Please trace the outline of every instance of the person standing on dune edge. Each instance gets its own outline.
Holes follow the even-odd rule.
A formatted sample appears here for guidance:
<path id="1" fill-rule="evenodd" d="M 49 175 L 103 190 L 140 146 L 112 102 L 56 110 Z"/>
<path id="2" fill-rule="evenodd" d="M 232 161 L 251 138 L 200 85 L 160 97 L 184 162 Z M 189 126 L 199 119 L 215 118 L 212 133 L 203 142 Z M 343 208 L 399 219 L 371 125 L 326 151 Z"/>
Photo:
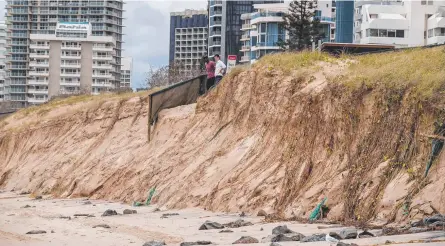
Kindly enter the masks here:
<path id="1" fill-rule="evenodd" d="M 214 62 L 207 57 L 204 58 L 204 59 L 207 76 L 206 92 L 207 91 L 215 84 L 215 62 Z"/>
<path id="2" fill-rule="evenodd" d="M 215 86 L 220 82 L 224 75 L 226 71 L 226 65 L 220 60 L 220 56 L 217 54 L 213 56 L 216 62 L 215 75 Z"/>

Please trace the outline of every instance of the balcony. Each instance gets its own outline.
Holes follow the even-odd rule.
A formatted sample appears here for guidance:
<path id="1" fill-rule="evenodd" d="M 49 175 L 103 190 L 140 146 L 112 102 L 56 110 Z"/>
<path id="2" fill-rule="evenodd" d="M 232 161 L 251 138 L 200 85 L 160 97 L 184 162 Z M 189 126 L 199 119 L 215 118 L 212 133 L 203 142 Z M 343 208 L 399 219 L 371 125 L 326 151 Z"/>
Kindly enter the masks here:
<path id="1" fill-rule="evenodd" d="M 49 72 L 48 71 L 44 72 L 30 71 L 29 74 L 29 76 L 36 77 L 47 77 L 49 76 Z"/>
<path id="2" fill-rule="evenodd" d="M 27 61 L 27 58 L 25 57 L 7 57 L 6 60 L 8 62 L 12 62 L 10 61 L 15 62 L 22 62 Z"/>
<path id="3" fill-rule="evenodd" d="M 242 46 L 240 51 L 249 51 L 250 50 L 250 46 L 246 45 L 248 46 Z"/>
<path id="4" fill-rule="evenodd" d="M 80 86 L 80 82 L 76 81 L 68 81 L 62 80 L 60 83 L 61 86 L 67 86 L 71 87 L 76 86 Z"/>
<path id="5" fill-rule="evenodd" d="M 103 65 L 93 64 L 93 69 L 109 70 L 113 69 L 112 65 Z"/>
<path id="6" fill-rule="evenodd" d="M 210 34 L 210 36 L 220 36 L 221 35 L 221 31 L 211 31 Z"/>
<path id="7" fill-rule="evenodd" d="M 95 78 L 110 79 L 111 79 L 113 78 L 112 74 L 93 74 L 92 77 Z"/>
<path id="8" fill-rule="evenodd" d="M 21 70 L 19 69 L 23 70 L 26 70 L 27 68 L 27 66 L 25 65 L 7 65 L 6 68 L 12 70 Z"/>
<path id="9" fill-rule="evenodd" d="M 40 63 L 34 62 L 30 62 L 29 65 L 31 67 L 48 67 L 49 65 L 49 63 L 45 63 L 39 62 Z"/>
<path id="10" fill-rule="evenodd" d="M 67 54 L 61 56 L 62 59 L 68 59 L 75 60 L 79 59 L 79 61 L 81 57 L 79 53 L 79 55 L 65 55 Z"/>
<path id="11" fill-rule="evenodd" d="M 81 47 L 79 46 L 62 46 L 61 49 L 64 50 L 69 50 L 80 51 L 81 49 Z"/>
<path id="12" fill-rule="evenodd" d="M 250 40 L 250 35 L 242 35 L 241 40 L 242 41 L 246 41 Z"/>
<path id="13" fill-rule="evenodd" d="M 80 71 L 76 73 L 61 72 L 60 76 L 63 77 L 80 77 Z"/>
<path id="14" fill-rule="evenodd" d="M 218 26 L 222 24 L 222 21 L 221 20 L 217 20 L 215 21 L 211 20 L 210 22 L 210 26 L 213 26 L 218 25 Z"/>
<path id="15" fill-rule="evenodd" d="M 48 51 L 50 47 L 48 46 L 50 45 L 44 45 L 30 44 L 30 49 L 38 49 L 42 50 L 43 49 L 48 49 Z"/>
<path id="16" fill-rule="evenodd" d="M 98 60 L 111 60 L 114 58 L 111 56 L 100 56 L 97 55 L 93 56 L 93 59 Z"/>
<path id="17" fill-rule="evenodd" d="M 32 53 L 28 56 L 31 58 L 44 58 L 49 59 L 49 54 L 42 54 Z"/>
<path id="18" fill-rule="evenodd" d="M 48 85 L 48 81 L 46 80 L 41 80 L 31 79 L 29 80 L 28 81 L 28 85 Z"/>
<path id="19" fill-rule="evenodd" d="M 93 50 L 96 51 L 104 51 L 111 52 L 113 51 L 113 47 L 101 46 L 93 46 Z"/>
<path id="20" fill-rule="evenodd" d="M 112 83 L 108 82 L 101 82 L 103 83 L 97 82 L 93 82 L 92 86 L 95 87 L 112 87 Z"/>
<path id="21" fill-rule="evenodd" d="M 335 23 L 335 19 L 331 18 L 332 17 L 320 16 L 316 16 L 313 18 L 317 19 L 322 23 Z"/>
<path id="22" fill-rule="evenodd" d="M 44 103 L 48 101 L 48 98 L 46 97 L 42 98 L 38 97 L 40 98 L 33 98 L 29 97 L 28 100 L 29 103 L 33 103 L 38 104 Z"/>
<path id="23" fill-rule="evenodd" d="M 210 10 L 210 16 L 217 16 L 222 15 L 222 11 L 220 10 Z"/>
<path id="24" fill-rule="evenodd" d="M 28 93 L 31 94 L 38 94 L 43 95 L 48 94 L 48 90 L 46 89 L 28 89 Z"/>
<path id="25" fill-rule="evenodd" d="M 61 68 L 81 68 L 81 64 L 79 63 L 63 63 L 59 66 L 61 66 Z"/>
<path id="26" fill-rule="evenodd" d="M 243 24 L 241 30 L 247 30 L 252 29 L 252 25 L 250 24 Z"/>
<path id="27" fill-rule="evenodd" d="M 26 73 L 7 73 L 6 76 L 9 77 L 13 78 L 14 77 L 26 77 Z"/>
<path id="28" fill-rule="evenodd" d="M 217 6 L 221 5 L 222 7 L 222 1 L 220 0 L 216 0 L 214 1 L 210 1 L 209 6 Z"/>
<path id="29" fill-rule="evenodd" d="M 221 45 L 221 41 L 211 41 L 209 44 L 209 46 L 220 46 Z"/>

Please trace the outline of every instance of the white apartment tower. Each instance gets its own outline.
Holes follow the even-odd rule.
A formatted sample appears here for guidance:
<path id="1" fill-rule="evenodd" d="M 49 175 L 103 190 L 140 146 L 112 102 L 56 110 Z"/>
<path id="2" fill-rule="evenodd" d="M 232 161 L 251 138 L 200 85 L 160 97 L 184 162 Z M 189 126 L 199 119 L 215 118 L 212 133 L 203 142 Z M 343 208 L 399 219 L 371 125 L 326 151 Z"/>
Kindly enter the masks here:
<path id="1" fill-rule="evenodd" d="M 354 31 L 355 29 L 354 42 L 364 44 L 385 44 L 394 45 L 399 48 L 406 47 L 412 47 L 445 43 L 445 0 L 393 0 L 389 1 L 356 1 L 363 4 L 356 4 Z"/>
<path id="2" fill-rule="evenodd" d="M 125 57 L 123 58 L 122 58 L 121 77 L 121 88 L 131 88 L 132 72 L 132 64 L 133 62 L 132 57 Z"/>
<path id="3" fill-rule="evenodd" d="M 113 39 L 114 45 L 99 42 L 98 45 L 111 45 L 113 50 L 111 58 L 107 58 L 111 69 L 106 79 L 112 88 L 118 88 L 120 84 L 120 73 L 122 41 L 122 24 L 123 0 L 21 0 L 7 0 L 6 10 L 7 38 L 6 71 L 5 84 L 7 88 L 5 99 L 13 102 L 18 107 L 24 107 L 38 102 L 36 91 L 43 89 L 45 85 L 37 85 L 33 84 L 39 77 L 35 75 L 37 71 L 45 71 L 35 66 L 38 62 L 45 62 L 39 56 L 47 53 L 49 64 L 54 60 L 50 53 L 56 51 L 50 47 L 45 51 L 39 48 L 57 43 L 60 48 L 67 48 L 73 46 L 82 46 L 83 42 L 93 44 L 95 37 L 109 37 Z M 83 25 L 87 23 L 91 27 L 90 34 L 82 40 L 77 37 L 67 35 L 63 37 L 57 36 L 56 29 L 62 24 Z M 61 54 L 66 54 L 75 50 L 60 49 Z M 57 72 L 65 75 L 67 70 L 61 70 Z M 50 87 L 48 83 L 48 96 L 51 96 Z M 48 75 L 52 77 L 53 70 L 49 71 Z M 59 57 L 61 64 L 66 62 Z M 96 51 L 92 51 L 96 55 L 101 56 Z M 67 81 L 64 76 L 60 81 Z M 33 48 L 29 47 L 33 43 Z M 82 54 L 81 59 L 85 59 Z M 33 62 L 30 66 L 31 58 Z M 66 87 L 61 86 L 61 90 Z M 39 95 L 44 92 L 39 91 Z M 35 57 L 30 58 L 31 54 Z M 81 83 L 90 83 L 86 81 Z"/>
<path id="4" fill-rule="evenodd" d="M 79 23 L 75 24 L 62 22 L 57 24 L 55 34 L 31 34 L 30 39 L 29 68 L 27 84 L 27 100 L 28 104 L 32 105 L 44 103 L 55 96 L 67 94 L 89 93 L 96 94 L 114 89 L 115 51 L 116 42 L 112 36 L 91 36 L 91 25 L 88 23 Z"/>
<path id="5" fill-rule="evenodd" d="M 0 22 L 0 102 L 4 101 L 5 87 L 5 59 L 6 47 L 5 49 L 6 41 L 6 26 L 4 22 L 2 22 L 4 21 Z"/>

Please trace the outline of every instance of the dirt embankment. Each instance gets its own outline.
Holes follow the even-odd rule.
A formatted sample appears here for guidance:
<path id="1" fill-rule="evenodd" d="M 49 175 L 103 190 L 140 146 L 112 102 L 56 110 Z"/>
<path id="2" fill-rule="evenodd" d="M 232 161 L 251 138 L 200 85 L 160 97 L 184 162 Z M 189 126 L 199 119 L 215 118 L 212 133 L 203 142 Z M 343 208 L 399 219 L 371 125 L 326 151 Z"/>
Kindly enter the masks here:
<path id="1" fill-rule="evenodd" d="M 60 106 L 50 110 L 43 108 L 27 114 L 19 113 L 5 120 L 0 131 L 0 188 L 52 194 L 63 197 L 89 197 L 128 201 L 143 200 L 151 187 L 157 186 L 157 203 L 176 208 L 197 206 L 212 210 L 229 211 L 255 211 L 262 209 L 285 217 L 300 216 L 307 217 L 316 204 L 326 197 L 329 209 L 328 218 L 338 220 L 380 220 L 384 222 L 401 221 L 438 212 L 445 213 L 445 158 L 440 154 L 425 180 L 423 176 L 432 143 L 420 133 L 433 133 L 433 124 L 442 118 L 441 111 L 427 102 L 413 98 L 413 87 L 397 88 L 362 86 L 353 89 L 337 81 L 346 72 L 350 62 L 333 63 L 319 62 L 315 67 L 288 72 L 261 65 L 240 73 L 235 72 L 195 105 L 189 105 L 162 111 L 153 131 L 152 141 L 147 144 L 147 100 L 143 97 L 125 99 L 119 98 Z"/>

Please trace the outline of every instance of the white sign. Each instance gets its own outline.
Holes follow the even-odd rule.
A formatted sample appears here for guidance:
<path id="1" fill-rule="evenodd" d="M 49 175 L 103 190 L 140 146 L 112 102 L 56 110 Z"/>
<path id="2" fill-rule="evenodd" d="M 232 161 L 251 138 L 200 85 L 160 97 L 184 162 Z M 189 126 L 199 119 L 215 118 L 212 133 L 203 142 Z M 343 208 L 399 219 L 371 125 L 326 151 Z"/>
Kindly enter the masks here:
<path id="1" fill-rule="evenodd" d="M 89 29 L 89 24 L 87 23 L 69 23 L 59 22 L 61 23 L 57 23 L 57 25 L 56 29 L 59 30 L 65 30 L 82 31 L 88 31 Z"/>
<path id="2" fill-rule="evenodd" d="M 228 55 L 227 64 L 227 73 L 229 72 L 231 68 L 235 67 L 236 65 L 237 56 L 235 55 Z"/>

